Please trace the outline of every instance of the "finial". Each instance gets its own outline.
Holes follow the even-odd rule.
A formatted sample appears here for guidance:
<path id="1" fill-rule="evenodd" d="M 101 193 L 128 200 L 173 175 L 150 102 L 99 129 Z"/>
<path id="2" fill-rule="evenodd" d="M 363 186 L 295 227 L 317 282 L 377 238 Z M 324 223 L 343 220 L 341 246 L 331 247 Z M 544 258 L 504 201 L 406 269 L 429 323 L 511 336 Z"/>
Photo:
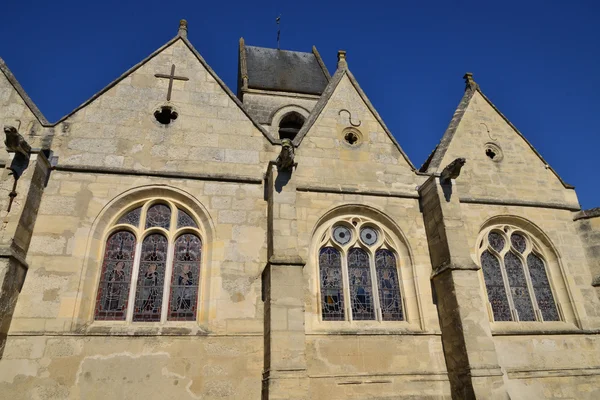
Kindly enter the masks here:
<path id="1" fill-rule="evenodd" d="M 347 66 L 346 55 L 346 51 L 344 50 L 339 50 L 338 53 L 338 65 L 337 63 L 338 68 L 346 68 Z"/>
<path id="2" fill-rule="evenodd" d="M 465 80 L 466 85 L 465 90 L 472 89 L 470 90 L 475 90 L 478 88 L 478 84 L 474 81 L 473 77 L 473 73 L 467 71 L 463 77 Z"/>
<path id="3" fill-rule="evenodd" d="M 179 23 L 178 35 L 185 38 L 187 37 L 187 22 L 185 19 L 181 19 Z"/>

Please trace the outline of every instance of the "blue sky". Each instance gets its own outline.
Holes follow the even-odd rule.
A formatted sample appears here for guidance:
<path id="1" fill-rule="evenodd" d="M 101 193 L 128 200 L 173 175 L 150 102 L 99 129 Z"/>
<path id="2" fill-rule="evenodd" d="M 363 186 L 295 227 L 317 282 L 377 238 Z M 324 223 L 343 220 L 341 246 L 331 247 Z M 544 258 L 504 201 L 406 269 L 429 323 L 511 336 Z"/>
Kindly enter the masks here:
<path id="1" fill-rule="evenodd" d="M 128 1 L 105 0 L 101 2 L 5 0 L 0 27 L 0 54 L 32 99 L 51 122 L 58 120 L 175 35 L 179 19 L 184 18 L 189 21 L 189 39 L 223 80 L 235 91 L 238 39 L 243 35 L 248 45 L 276 47 L 276 16 L 282 14 L 282 49 L 308 51 L 316 45 L 330 70 L 334 72 L 337 49 L 347 49 L 350 68 L 386 123 L 415 165 L 420 166 L 440 139 L 463 93 L 463 73 L 470 70 L 484 92 L 530 141 L 566 182 L 575 185 L 583 209 L 600 205 L 599 164 L 600 130 L 600 1 L 513 1 L 491 2 L 460 0 L 407 2 L 401 1 L 301 1 Z"/>

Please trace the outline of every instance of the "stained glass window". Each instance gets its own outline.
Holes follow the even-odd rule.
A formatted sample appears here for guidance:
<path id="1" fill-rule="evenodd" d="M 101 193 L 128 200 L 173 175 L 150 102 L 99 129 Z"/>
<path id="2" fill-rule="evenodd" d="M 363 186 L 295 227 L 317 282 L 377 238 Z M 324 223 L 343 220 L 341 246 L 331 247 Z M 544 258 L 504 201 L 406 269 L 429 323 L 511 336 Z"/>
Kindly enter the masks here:
<path id="1" fill-rule="evenodd" d="M 107 240 L 99 287 L 96 304 L 95 318 L 98 320 L 125 320 L 132 270 L 135 253 L 136 238 L 130 231 L 118 231 L 110 236 Z"/>
<path id="2" fill-rule="evenodd" d="M 505 266 L 514 306 L 521 321 L 534 321 L 535 317 L 523 268 L 523 264 L 519 258 L 511 252 L 510 252 L 505 255 Z"/>
<path id="3" fill-rule="evenodd" d="M 511 243 L 514 249 L 523 254 L 526 248 L 526 242 L 524 236 L 521 235 L 514 232 L 511 236 Z"/>
<path id="4" fill-rule="evenodd" d="M 374 311 L 372 286 L 371 281 L 371 275 L 368 255 L 363 249 L 357 248 L 352 248 L 348 253 L 348 268 L 349 284 L 351 300 L 352 318 L 355 320 L 368 320 L 375 319 Z"/>
<path id="5" fill-rule="evenodd" d="M 380 306 L 383 320 L 395 321 L 399 321 L 403 320 L 402 300 L 398 278 L 396 260 L 394 254 L 390 251 L 385 249 L 381 249 L 376 252 L 375 260 L 378 284 Z"/>
<path id="6" fill-rule="evenodd" d="M 344 301 L 342 277 L 341 257 L 339 251 L 331 247 L 325 247 L 320 250 L 319 259 L 320 279 L 322 314 L 323 321 L 345 320 L 344 305 Z"/>
<path id="7" fill-rule="evenodd" d="M 134 209 L 123 215 L 117 222 L 117 224 L 128 224 L 137 227 L 139 226 L 141 213 L 141 207 L 138 207 Z"/>
<path id="8" fill-rule="evenodd" d="M 514 319 L 514 315 L 518 316 L 518 321 L 535 321 L 540 319 L 539 314 L 544 321 L 556 321 L 560 320 L 558 309 L 553 296 L 543 260 L 533 252 L 534 245 L 528 235 L 510 226 L 504 226 L 503 230 L 509 239 L 508 244 L 502 232 L 494 231 L 488 234 L 489 247 L 505 256 L 499 258 L 486 249 L 481 256 L 482 269 L 489 301 L 496 321 L 509 321 Z"/>
<path id="9" fill-rule="evenodd" d="M 512 319 L 501 270 L 499 260 L 490 252 L 486 250 L 482 253 L 481 260 L 482 268 L 488 296 L 488 300 L 492 309 L 495 322 L 496 321 L 509 321 Z"/>
<path id="10" fill-rule="evenodd" d="M 192 227 L 196 228 L 198 227 L 196 223 L 192 217 L 187 213 L 181 209 L 178 209 L 177 226 L 177 228 L 188 227 Z"/>
<path id="11" fill-rule="evenodd" d="M 197 319 L 201 268 L 202 242 L 196 216 L 186 211 L 177 204 L 169 200 L 164 200 L 159 203 L 140 206 L 123 213 L 116 223 L 130 225 L 138 228 L 132 231 L 122 230 L 110 235 L 107 240 L 95 308 L 95 320 L 124 320 L 130 322 L 155 322 L 169 320 L 193 320 Z M 172 210 L 176 211 L 177 223 L 171 224 Z M 165 232 L 145 231 L 160 226 Z M 185 234 L 179 234 L 178 229 L 186 227 Z M 135 246 L 139 235 L 143 240 Z M 133 279 L 137 283 L 131 288 Z M 147 221 L 140 227 L 141 220 Z"/>
<path id="12" fill-rule="evenodd" d="M 532 283 L 535 296 L 537 301 L 538 307 L 542 315 L 544 321 L 556 321 L 560 320 L 558 312 L 550 286 L 544 264 L 541 258 L 531 252 L 527 257 L 527 263 Z"/>
<path id="13" fill-rule="evenodd" d="M 170 225 L 171 213 L 170 207 L 164 204 L 154 204 L 147 210 L 146 217 L 146 223 L 145 228 L 158 227 L 169 229 Z"/>
<path id="14" fill-rule="evenodd" d="M 491 232 L 488 236 L 488 240 L 491 247 L 495 250 L 499 252 L 504 248 L 505 242 L 504 238 L 503 237 L 500 233 L 496 232 Z"/>
<path id="15" fill-rule="evenodd" d="M 201 242 L 199 237 L 193 234 L 183 234 L 175 241 L 174 252 L 174 256 L 173 273 L 171 282 L 168 320 L 195 320 L 196 315 L 201 255 Z"/>
<path id="16" fill-rule="evenodd" d="M 163 292 L 164 277 L 166 265 L 168 242 L 166 237 L 161 234 L 151 234 L 146 237 L 142 244 L 140 265 L 138 276 L 133 319 L 135 321 L 159 321 L 161 316 L 161 311 Z"/>

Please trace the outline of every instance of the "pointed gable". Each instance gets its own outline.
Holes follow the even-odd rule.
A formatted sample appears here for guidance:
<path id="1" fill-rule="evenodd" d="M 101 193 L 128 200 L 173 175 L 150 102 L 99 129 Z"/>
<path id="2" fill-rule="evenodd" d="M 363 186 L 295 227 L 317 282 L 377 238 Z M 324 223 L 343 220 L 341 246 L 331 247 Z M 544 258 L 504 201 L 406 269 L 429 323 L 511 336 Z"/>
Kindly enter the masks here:
<path id="1" fill-rule="evenodd" d="M 472 79 L 472 74 L 466 74 L 467 89 L 441 141 L 425 163 L 421 168 L 421 172 L 438 173 L 456 158 L 463 157 L 468 160 L 457 182 L 461 191 L 461 195 L 476 198 L 500 198 L 523 202 L 538 202 L 562 204 L 568 203 L 578 207 L 572 191 L 572 186 L 565 184 L 555 171 L 551 168 L 536 150 L 514 126 L 491 102 Z"/>
<path id="2" fill-rule="evenodd" d="M 7 125 L 14 126 L 26 139 L 32 147 L 48 147 L 49 142 L 44 141 L 44 126 L 48 125 L 48 122 L 41 112 L 30 98 L 2 59 L 0 59 L 0 125 Z M 2 158 L 7 158 L 7 153 L 3 151 Z"/>
<path id="3" fill-rule="evenodd" d="M 185 36 L 179 35 L 127 72 L 73 112 L 59 121 L 63 128 L 57 129 L 53 148 L 59 157 L 59 164 L 113 167 L 140 170 L 170 170 L 185 173 L 195 173 L 256 175 L 262 172 L 259 162 L 261 153 L 274 141 L 270 134 L 249 116 L 240 102 L 211 69 Z M 163 107 L 170 107 L 168 124 L 164 124 L 155 118 L 156 113 L 163 113 Z M 179 78 L 172 81 L 168 78 L 172 71 Z"/>
<path id="4" fill-rule="evenodd" d="M 309 116 L 305 124 L 293 141 L 298 146 L 297 155 L 299 165 L 297 174 L 310 181 L 316 181 L 326 184 L 360 188 L 364 186 L 379 190 L 406 189 L 414 190 L 415 169 L 379 116 L 343 61 L 332 78 L 319 101 Z M 351 135 L 349 141 L 347 135 Z"/>

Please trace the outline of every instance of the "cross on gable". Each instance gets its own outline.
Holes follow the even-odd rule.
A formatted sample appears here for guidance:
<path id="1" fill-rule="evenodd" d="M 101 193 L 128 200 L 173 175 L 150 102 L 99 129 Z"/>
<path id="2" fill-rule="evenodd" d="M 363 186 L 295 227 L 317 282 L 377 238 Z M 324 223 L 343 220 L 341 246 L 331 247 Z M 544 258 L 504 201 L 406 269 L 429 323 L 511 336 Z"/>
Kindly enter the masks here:
<path id="1" fill-rule="evenodd" d="M 165 78 L 169 79 L 169 83 L 167 95 L 167 101 L 170 101 L 171 97 L 173 81 L 176 80 L 188 81 L 189 79 L 190 78 L 179 76 L 175 76 L 175 64 L 172 64 L 170 75 L 162 74 L 155 74 L 155 77 L 160 78 Z"/>

